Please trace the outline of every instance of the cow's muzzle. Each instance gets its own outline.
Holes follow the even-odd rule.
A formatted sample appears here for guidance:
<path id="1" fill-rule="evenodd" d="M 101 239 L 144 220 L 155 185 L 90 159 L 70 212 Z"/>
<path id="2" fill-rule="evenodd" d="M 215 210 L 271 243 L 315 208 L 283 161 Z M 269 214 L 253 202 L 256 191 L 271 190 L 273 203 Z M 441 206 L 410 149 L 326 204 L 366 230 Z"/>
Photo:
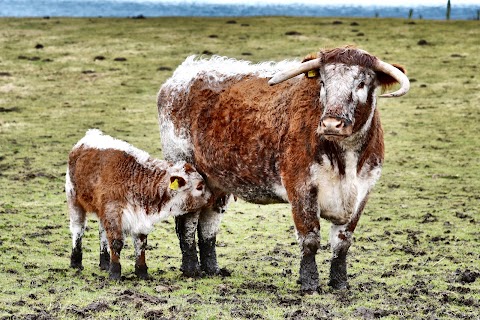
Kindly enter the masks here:
<path id="1" fill-rule="evenodd" d="M 333 141 L 337 141 L 342 140 L 352 134 L 353 127 L 350 121 L 342 118 L 326 117 L 321 120 L 319 129 L 318 133 L 323 136 L 326 140 Z"/>

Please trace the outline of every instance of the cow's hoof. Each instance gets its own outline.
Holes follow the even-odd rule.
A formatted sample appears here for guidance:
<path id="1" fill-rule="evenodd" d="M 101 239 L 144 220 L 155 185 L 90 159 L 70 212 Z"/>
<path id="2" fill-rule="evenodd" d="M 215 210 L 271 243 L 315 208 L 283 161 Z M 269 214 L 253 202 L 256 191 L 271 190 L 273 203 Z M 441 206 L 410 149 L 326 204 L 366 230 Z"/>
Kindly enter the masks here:
<path id="1" fill-rule="evenodd" d="M 198 265 L 192 266 L 185 266 L 185 265 L 181 267 L 182 274 L 184 277 L 191 278 L 197 278 L 201 277 L 202 273 Z"/>
<path id="2" fill-rule="evenodd" d="M 309 285 L 302 285 L 300 291 L 302 295 L 312 295 L 318 292 L 318 288 L 317 286 Z"/>
<path id="3" fill-rule="evenodd" d="M 318 294 L 318 291 L 316 290 L 301 290 L 300 294 L 303 296 L 307 296 L 316 295 Z"/>
<path id="4" fill-rule="evenodd" d="M 336 290 L 344 290 L 349 289 L 349 285 L 348 282 L 344 281 L 333 281 L 331 280 L 328 284 L 330 287 Z"/>
<path id="5" fill-rule="evenodd" d="M 207 276 L 215 276 L 220 274 L 220 268 L 217 267 L 219 266 L 212 266 L 205 268 L 203 265 L 201 269 L 203 274 Z"/>
<path id="6" fill-rule="evenodd" d="M 232 273 L 231 271 L 226 268 L 220 268 L 218 271 L 218 275 L 222 277 L 230 277 Z"/>

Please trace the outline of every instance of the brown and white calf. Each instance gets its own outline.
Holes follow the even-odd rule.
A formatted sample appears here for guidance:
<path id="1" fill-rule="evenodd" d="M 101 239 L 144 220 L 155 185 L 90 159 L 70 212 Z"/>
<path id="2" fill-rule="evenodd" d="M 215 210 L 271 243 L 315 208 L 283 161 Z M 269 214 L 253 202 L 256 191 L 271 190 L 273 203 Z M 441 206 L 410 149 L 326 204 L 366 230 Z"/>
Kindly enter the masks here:
<path id="1" fill-rule="evenodd" d="M 222 57 L 214 57 L 208 60 L 189 57 L 162 86 L 158 95 L 159 122 L 164 156 L 171 161 L 185 160 L 193 163 L 205 179 L 215 197 L 214 206 L 197 213 L 176 218 L 177 231 L 183 255 L 182 268 L 185 275 L 194 275 L 199 268 L 212 275 L 218 272 L 215 248 L 215 238 L 228 195 L 232 194 L 253 203 L 291 202 L 294 223 L 302 255 L 300 265 L 301 290 L 310 293 L 318 289 L 318 274 L 315 255 L 319 246 L 320 217 L 332 222 L 330 237 L 332 252 L 329 284 L 335 288 L 345 288 L 347 284 L 346 256 L 352 241 L 352 236 L 370 191 L 380 176 L 384 155 L 383 132 L 377 107 L 376 89 L 400 83 L 400 89 L 382 97 L 394 97 L 404 95 L 409 90 L 409 82 L 402 67 L 388 64 L 362 50 L 349 47 L 342 47 L 318 52 L 307 56 L 302 63 L 291 61 L 255 64 Z M 198 223 L 200 265 L 197 259 L 193 229 Z"/>
<path id="2" fill-rule="evenodd" d="M 189 212 L 195 212 L 208 205 L 211 195 L 205 184 L 203 179 L 193 166 L 185 162 L 171 163 L 150 157 L 148 153 L 134 147 L 126 142 L 112 138 L 95 129 L 91 129 L 70 151 L 65 187 L 69 212 L 73 247 L 71 257 L 71 267 L 82 269 L 82 238 L 86 225 L 86 213 L 95 213 L 99 220 L 100 252 L 100 267 L 105 270 L 109 269 L 110 278 L 118 280 L 121 276 L 120 253 L 123 247 L 125 234 L 132 235 L 136 257 L 135 272 L 139 278 L 147 278 L 148 274 L 145 259 L 145 250 L 147 243 L 147 236 L 153 229 L 154 224 L 171 216 L 177 217 Z"/>

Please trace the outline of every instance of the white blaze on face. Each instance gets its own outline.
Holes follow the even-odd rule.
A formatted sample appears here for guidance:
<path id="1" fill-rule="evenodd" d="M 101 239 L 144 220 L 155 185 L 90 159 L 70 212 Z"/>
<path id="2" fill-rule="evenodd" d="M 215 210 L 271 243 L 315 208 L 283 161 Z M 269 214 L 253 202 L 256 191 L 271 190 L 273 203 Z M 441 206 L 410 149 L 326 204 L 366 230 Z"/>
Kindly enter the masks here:
<path id="1" fill-rule="evenodd" d="M 320 69 L 320 76 L 319 80 L 322 84 L 320 95 L 320 100 L 324 108 L 324 116 L 331 116 L 343 118 L 354 123 L 354 116 L 355 108 L 359 105 L 365 104 L 367 102 L 370 89 L 375 85 L 375 73 L 371 70 L 356 65 L 350 66 L 342 64 L 327 64 Z"/>

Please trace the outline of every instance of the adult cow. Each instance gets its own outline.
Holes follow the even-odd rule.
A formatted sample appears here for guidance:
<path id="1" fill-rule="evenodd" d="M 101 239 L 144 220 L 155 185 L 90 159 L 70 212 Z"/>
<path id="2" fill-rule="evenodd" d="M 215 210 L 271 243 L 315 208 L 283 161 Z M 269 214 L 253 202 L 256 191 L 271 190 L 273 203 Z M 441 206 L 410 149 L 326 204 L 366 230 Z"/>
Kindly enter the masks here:
<path id="1" fill-rule="evenodd" d="M 293 218 L 301 251 L 300 275 L 301 291 L 312 292 L 318 290 L 318 274 L 315 257 L 319 244 L 320 217 L 332 222 L 330 237 L 332 255 L 329 285 L 335 288 L 347 288 L 346 255 L 352 241 L 352 236 L 371 189 L 380 176 L 384 155 L 383 132 L 376 104 L 376 89 L 400 82 L 400 89 L 381 97 L 395 97 L 403 95 L 409 90 L 409 82 L 402 67 L 388 64 L 362 50 L 350 47 L 343 47 L 321 51 L 307 56 L 302 63 L 291 61 L 257 64 L 220 57 L 208 59 L 187 58 L 160 89 L 157 100 L 163 153 L 167 160 L 192 162 L 205 178 L 217 201 L 215 206 L 200 213 L 193 213 L 176 218 L 176 229 L 182 252 L 182 272 L 188 276 L 196 276 L 200 270 L 208 274 L 219 273 L 215 249 L 216 233 L 229 195 L 233 194 L 249 202 L 264 204 L 283 202 L 291 202 Z M 195 234 L 198 230 L 200 265 L 197 258 Z"/>

